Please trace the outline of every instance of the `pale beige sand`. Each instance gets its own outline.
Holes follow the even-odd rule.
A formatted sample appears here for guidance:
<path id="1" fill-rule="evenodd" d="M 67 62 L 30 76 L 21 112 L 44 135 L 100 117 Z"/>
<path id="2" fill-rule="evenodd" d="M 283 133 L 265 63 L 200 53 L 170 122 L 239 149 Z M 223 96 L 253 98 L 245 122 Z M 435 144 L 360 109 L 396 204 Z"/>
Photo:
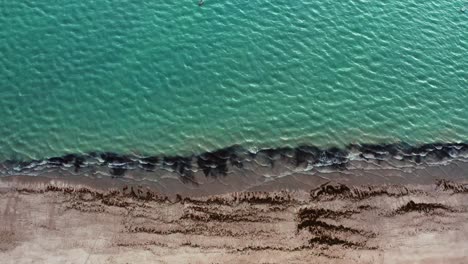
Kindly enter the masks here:
<path id="1" fill-rule="evenodd" d="M 34 182 L 28 178 L 14 181 L 3 179 L 0 184 L 0 263 L 244 263 L 468 263 L 468 186 L 461 183 L 443 182 L 420 185 L 383 185 L 355 187 L 329 183 L 308 192 L 301 190 L 277 192 L 242 192 L 203 197 L 170 197 L 158 196 L 145 187 L 114 185 L 114 189 L 83 186 L 76 181 L 38 180 Z"/>

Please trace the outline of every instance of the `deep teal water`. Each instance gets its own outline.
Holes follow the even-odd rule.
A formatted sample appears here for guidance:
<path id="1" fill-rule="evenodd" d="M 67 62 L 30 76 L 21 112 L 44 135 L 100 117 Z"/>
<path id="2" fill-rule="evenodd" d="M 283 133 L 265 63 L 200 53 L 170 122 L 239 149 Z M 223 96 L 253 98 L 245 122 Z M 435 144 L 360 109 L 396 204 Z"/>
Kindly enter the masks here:
<path id="1" fill-rule="evenodd" d="M 0 2 L 0 159 L 26 159 L 95 151 L 106 151 L 151 155 L 168 155 L 196 153 L 237 144 L 250 148 L 289 146 L 304 144 L 320 146 L 340 146 L 352 143 L 390 143 L 402 141 L 414 144 L 437 142 L 466 142 L 468 138 L 468 14 L 459 11 L 463 3 L 458 1 L 313 1 L 303 0 L 291 1 L 241 0 L 227 1 L 206 0 L 204 8 L 197 7 L 197 1 L 160 1 L 110 0 L 54 1 L 21 0 Z"/>

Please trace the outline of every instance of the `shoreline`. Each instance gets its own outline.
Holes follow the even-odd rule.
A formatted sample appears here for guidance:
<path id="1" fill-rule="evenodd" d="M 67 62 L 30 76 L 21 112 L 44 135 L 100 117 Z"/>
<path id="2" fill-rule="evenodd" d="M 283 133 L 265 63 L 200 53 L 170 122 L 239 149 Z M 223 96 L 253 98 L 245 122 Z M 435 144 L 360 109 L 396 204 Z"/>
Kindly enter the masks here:
<path id="1" fill-rule="evenodd" d="M 468 169 L 468 143 L 441 143 L 413 146 L 402 144 L 362 145 L 350 145 L 343 149 L 334 148 L 322 149 L 312 146 L 303 146 L 295 148 L 264 149 L 253 153 L 236 146 L 214 151 L 186 157 L 140 157 L 108 153 L 92 153 L 84 155 L 69 155 L 25 162 L 7 161 L 0 163 L 0 178 L 26 176 L 77 180 L 86 179 L 103 182 L 107 184 L 139 184 L 155 188 L 155 191 L 168 194 L 178 192 L 194 195 L 203 195 L 218 194 L 212 191 L 217 190 L 221 193 L 262 189 L 275 192 L 277 184 L 287 189 L 309 189 L 329 180 L 351 184 L 423 184 L 441 178 L 449 180 L 464 180 Z"/>
<path id="2" fill-rule="evenodd" d="M 127 170 L 138 169 L 149 171 L 154 171 L 158 168 L 175 171 L 183 177 L 201 169 L 206 176 L 219 176 L 226 175 L 231 167 L 242 168 L 245 162 L 256 160 L 274 166 L 277 161 L 287 160 L 289 164 L 297 167 L 304 166 L 326 167 L 336 170 L 346 170 L 348 163 L 357 160 L 373 161 L 378 162 L 391 161 L 410 162 L 414 164 L 434 163 L 455 160 L 459 157 L 468 161 L 468 143 L 444 143 L 440 142 L 412 145 L 401 142 L 386 144 L 350 144 L 342 148 L 336 147 L 322 148 L 312 145 L 303 145 L 295 147 L 263 148 L 254 152 L 246 148 L 236 145 L 218 149 L 213 151 L 183 156 L 142 156 L 109 152 L 92 152 L 80 154 L 71 153 L 60 156 L 51 157 L 39 160 L 6 160 L 1 163 L 3 168 L 0 172 L 20 172 L 42 167 L 53 168 L 71 168 L 76 174 L 83 168 L 91 166 L 108 166 L 110 175 L 117 177 L 124 175 Z"/>
<path id="3" fill-rule="evenodd" d="M 388 151 L 374 152 L 381 155 L 390 155 L 389 159 L 372 158 L 368 152 L 365 159 L 346 159 L 346 166 L 314 166 L 318 152 L 310 152 L 305 156 L 297 155 L 297 151 L 283 150 L 267 155 L 265 151 L 257 154 L 251 159 L 242 159 L 242 166 L 234 166 L 228 155 L 210 168 L 216 172 L 226 169 L 227 174 L 208 172 L 194 159 L 190 178 L 175 169 L 159 168 L 149 171 L 137 168 L 128 170 L 117 178 L 104 173 L 117 164 L 115 158 L 89 167 L 81 167 L 78 173 L 68 164 L 57 166 L 30 167 L 39 175 L 13 175 L 0 177 L 0 222 L 5 223 L 0 230 L 0 259 L 13 263 L 45 262 L 50 263 L 240 263 L 466 263 L 468 242 L 468 161 L 463 160 L 466 149 L 464 145 L 458 149 L 460 159 L 449 159 L 440 151 L 447 151 L 446 146 L 426 147 L 419 152 L 412 151 L 406 160 L 397 159 Z M 435 157 L 441 157 L 437 163 L 429 163 Z M 297 163 L 298 157 L 305 157 L 302 163 Z M 221 156 L 216 156 L 206 160 L 215 160 Z M 422 162 L 415 162 L 418 155 Z"/>
<path id="4" fill-rule="evenodd" d="M 90 170 L 90 173 L 74 174 L 60 168 L 51 168 L 44 170 L 37 176 L 23 175 L 0 176 L 0 182 L 15 184 L 28 183 L 43 183 L 52 180 L 74 185 L 82 185 L 101 190 L 106 190 L 110 188 L 121 188 L 126 185 L 133 186 L 143 186 L 155 192 L 168 196 L 182 195 L 189 196 L 202 196 L 224 194 L 233 192 L 252 191 L 262 191 L 273 192 L 282 190 L 307 192 L 327 182 L 335 182 L 345 184 L 349 186 L 366 185 L 426 185 L 431 184 L 441 179 L 457 182 L 467 182 L 468 162 L 462 161 L 453 161 L 447 164 L 435 165 L 425 165 L 401 167 L 390 166 L 391 164 L 382 161 L 376 164 L 360 161 L 350 161 L 346 170 L 323 170 L 313 169 L 308 171 L 291 169 L 285 165 L 265 166 L 245 166 L 241 168 L 230 168 L 233 172 L 222 176 L 207 176 L 201 171 L 194 172 L 189 179 L 181 176 L 176 172 L 163 170 L 149 172 L 140 170 L 130 170 L 124 175 L 120 177 L 110 177 L 97 170 Z M 106 166 L 101 170 L 108 170 Z"/>

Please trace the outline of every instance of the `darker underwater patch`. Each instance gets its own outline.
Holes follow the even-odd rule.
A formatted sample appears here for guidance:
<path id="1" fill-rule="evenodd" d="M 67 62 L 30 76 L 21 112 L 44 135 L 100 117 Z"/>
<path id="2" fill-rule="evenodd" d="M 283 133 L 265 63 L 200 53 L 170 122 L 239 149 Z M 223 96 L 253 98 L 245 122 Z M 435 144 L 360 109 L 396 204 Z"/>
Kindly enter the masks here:
<path id="1" fill-rule="evenodd" d="M 404 143 L 397 143 L 393 144 L 351 144 L 343 148 L 332 147 L 328 148 L 320 148 L 316 146 L 308 146 L 304 145 L 293 148 L 287 147 L 262 149 L 257 152 L 251 152 L 237 145 L 196 155 L 182 156 L 154 156 L 140 157 L 109 152 L 82 154 L 69 154 L 62 156 L 49 158 L 44 160 L 16 161 L 9 160 L 2 163 L 2 174 L 13 175 L 17 173 L 28 174 L 28 172 L 40 171 L 43 167 L 52 168 L 73 168 L 74 173 L 93 166 L 102 167 L 108 167 L 110 175 L 114 177 L 122 177 L 130 170 L 138 169 L 148 172 L 155 172 L 159 169 L 169 170 L 179 175 L 181 180 L 185 183 L 195 183 L 195 172 L 200 171 L 207 177 L 215 177 L 225 176 L 235 169 L 242 169 L 248 162 L 254 165 L 263 164 L 272 168 L 279 163 L 293 167 L 301 167 L 324 168 L 337 171 L 347 170 L 350 161 L 356 157 L 364 161 L 374 161 L 378 163 L 385 160 L 394 160 L 400 162 L 409 162 L 415 164 L 420 164 L 451 160 L 455 158 L 468 156 L 468 143 L 434 143 L 419 145 L 411 145 Z"/>

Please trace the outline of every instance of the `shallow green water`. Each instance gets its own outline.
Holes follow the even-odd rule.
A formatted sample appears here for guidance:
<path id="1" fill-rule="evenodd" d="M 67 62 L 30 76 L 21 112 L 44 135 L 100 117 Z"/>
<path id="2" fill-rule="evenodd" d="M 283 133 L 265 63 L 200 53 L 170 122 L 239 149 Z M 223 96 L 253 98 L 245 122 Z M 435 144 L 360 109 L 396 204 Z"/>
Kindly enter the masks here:
<path id="1" fill-rule="evenodd" d="M 249 148 L 288 146 L 307 144 L 320 146 L 343 145 L 350 143 L 387 143 L 403 141 L 413 144 L 436 142 L 468 141 L 468 15 L 459 11 L 463 3 L 456 1 L 268 1 L 264 0 L 236 1 L 206 0 L 204 8 L 197 7 L 197 1 L 110 1 L 106 0 L 60 1 L 23 0 L 19 1 L 3 1 L 0 6 L 0 159 L 22 159 L 48 157 L 68 153 L 98 151 L 158 155 L 188 154 L 239 144 Z"/>

